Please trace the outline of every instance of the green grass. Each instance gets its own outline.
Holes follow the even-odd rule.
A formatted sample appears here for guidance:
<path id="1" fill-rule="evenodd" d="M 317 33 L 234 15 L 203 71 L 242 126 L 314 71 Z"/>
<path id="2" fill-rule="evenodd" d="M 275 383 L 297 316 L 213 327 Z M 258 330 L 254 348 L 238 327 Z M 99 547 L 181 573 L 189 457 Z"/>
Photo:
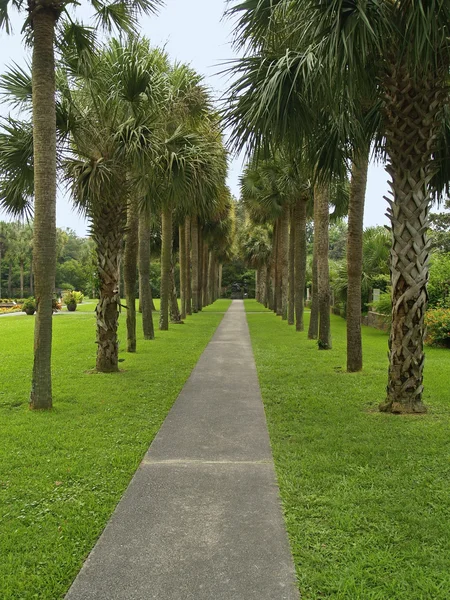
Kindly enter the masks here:
<path id="1" fill-rule="evenodd" d="M 395 600 L 448 600 L 450 592 L 450 434 L 450 354 L 449 350 L 427 349 L 424 401 L 430 409 L 426 416 L 393 416 L 377 412 L 377 404 L 383 400 L 387 378 L 387 334 L 364 327 L 364 371 L 356 374 L 345 373 L 345 321 L 332 316 L 333 346 L 332 351 L 319 351 L 315 342 L 306 339 L 306 333 L 297 333 L 273 314 L 249 314 L 248 319 L 274 454 L 288 530 L 293 551 L 302 599 Z"/>
<path id="2" fill-rule="evenodd" d="M 95 365 L 95 320 L 92 314 L 77 312 L 72 316 L 55 316 L 54 321 L 54 409 L 50 412 L 30 412 L 27 407 L 32 363 L 33 329 L 34 318 L 23 316 L 0 319 L 0 509 L 0 596 L 2 600 L 21 599 L 54 600 L 63 596 L 99 535 L 204 348 L 222 318 L 221 314 L 200 314 L 189 317 L 183 326 L 174 326 L 167 332 L 157 332 L 157 340 L 144 342 L 138 320 L 138 353 L 133 355 L 121 351 L 121 373 L 109 375 L 88 373 Z M 125 324 L 122 316 L 119 331 L 120 338 L 125 338 Z"/>
<path id="3" fill-rule="evenodd" d="M 229 307 L 232 301 L 228 299 L 219 299 L 211 305 L 203 308 L 201 312 L 225 312 Z M 97 302 L 95 299 L 91 300 L 87 299 L 82 303 L 77 306 L 76 312 L 94 312 Z M 160 299 L 154 299 L 154 304 L 157 311 L 160 307 Z M 67 308 L 63 305 L 62 312 L 66 312 Z M 136 307 L 138 307 L 138 301 L 136 301 Z M 125 300 L 123 300 L 123 304 L 125 305 Z"/>
<path id="4" fill-rule="evenodd" d="M 268 313 L 272 312 L 270 309 L 266 308 L 261 304 L 254 299 L 244 300 L 245 311 L 248 313 L 257 312 L 263 312 Z"/>
<path id="5" fill-rule="evenodd" d="M 223 312 L 223 313 L 227 311 L 231 304 L 231 300 L 227 299 L 217 299 L 213 304 L 203 308 L 202 311 L 205 312 Z"/>

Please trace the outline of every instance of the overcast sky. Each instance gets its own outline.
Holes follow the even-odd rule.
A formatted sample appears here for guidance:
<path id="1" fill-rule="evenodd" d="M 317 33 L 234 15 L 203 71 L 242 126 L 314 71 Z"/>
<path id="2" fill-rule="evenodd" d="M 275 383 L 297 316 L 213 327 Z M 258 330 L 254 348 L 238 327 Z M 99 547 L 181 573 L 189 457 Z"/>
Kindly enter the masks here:
<path id="1" fill-rule="evenodd" d="M 204 75 L 208 84 L 218 97 L 227 87 L 227 77 L 218 74 L 224 67 L 225 63 L 235 57 L 231 47 L 232 23 L 221 18 L 226 4 L 224 0 L 166 0 L 165 7 L 161 9 L 157 16 L 142 18 L 141 23 L 142 34 L 149 38 L 154 46 L 164 46 L 173 60 L 190 63 L 197 71 Z M 386 224 L 387 220 L 385 216 L 386 204 L 383 198 L 387 191 L 387 176 L 382 165 L 370 165 L 366 204 L 365 225 Z M 23 64 L 26 55 L 22 43 L 20 32 L 22 25 L 22 15 L 15 14 L 13 19 L 14 35 L 7 36 L 4 31 L 0 31 L 0 72 L 4 71 L 5 66 L 13 62 Z M 65 198 L 58 197 L 57 221 L 58 227 L 71 227 L 80 235 L 86 235 L 86 223 L 71 209 L 70 204 Z M 239 196 L 238 180 L 242 167 L 242 159 L 235 159 L 230 166 L 229 185 L 234 195 Z M 77 17 L 89 23 L 89 14 L 83 6 L 77 10 Z M 6 115 L 8 110 L 6 106 L 0 106 L 0 114 Z M 5 219 L 5 215 L 0 212 L 0 219 Z"/>

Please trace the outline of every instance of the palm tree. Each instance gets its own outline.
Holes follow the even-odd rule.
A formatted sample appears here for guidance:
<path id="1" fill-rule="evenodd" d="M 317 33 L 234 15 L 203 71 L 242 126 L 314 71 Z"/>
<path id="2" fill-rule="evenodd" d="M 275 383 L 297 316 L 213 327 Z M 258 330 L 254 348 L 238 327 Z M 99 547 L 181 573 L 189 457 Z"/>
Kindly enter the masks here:
<path id="1" fill-rule="evenodd" d="M 393 198 L 388 200 L 392 234 L 391 264 L 393 309 L 389 349 L 390 364 L 388 377 L 387 398 L 380 408 L 394 413 L 423 412 L 424 317 L 427 300 L 426 284 L 428 276 L 428 244 L 426 236 L 434 170 L 433 153 L 442 130 L 442 113 L 448 102 L 447 82 L 450 61 L 449 40 L 450 6 L 446 0 L 435 0 L 427 4 L 398 1 L 348 4 L 345 0 L 316 3 L 306 0 L 254 3 L 249 0 L 241 3 L 234 8 L 241 13 L 240 26 L 245 38 L 254 38 L 253 46 L 260 44 L 261 30 L 267 31 L 267 23 L 274 23 L 283 10 L 296 16 L 289 20 L 300 43 L 295 49 L 254 64 L 252 74 L 264 84 L 252 94 L 253 107 L 249 110 L 246 124 L 258 130 L 269 130 L 285 137 L 297 136 L 309 110 L 299 111 L 305 97 L 296 93 L 300 84 L 305 91 L 318 81 L 318 74 L 326 74 L 327 85 L 319 88 L 330 103 L 344 91 L 350 100 L 346 107 L 345 123 L 349 126 L 348 137 L 360 152 L 367 142 L 367 130 L 361 130 L 362 120 L 353 108 L 375 90 L 385 142 Z M 235 90 L 245 90 L 247 83 L 236 83 Z"/>
<path id="2" fill-rule="evenodd" d="M 139 206 L 137 197 L 133 197 L 128 200 L 124 258 L 123 265 L 127 311 L 127 352 L 136 352 L 136 289 L 139 243 Z"/>
<path id="3" fill-rule="evenodd" d="M 152 313 L 153 304 L 152 293 L 150 283 L 150 263 L 151 251 L 150 238 L 151 234 L 150 219 L 148 214 L 141 213 L 139 221 L 139 229 L 138 233 L 139 237 L 139 295 L 142 314 L 144 340 L 151 340 L 155 338 L 154 327 Z"/>
<path id="4" fill-rule="evenodd" d="M 251 224 L 247 226 L 242 235 L 242 248 L 244 259 L 250 265 L 257 270 L 257 276 L 256 297 L 257 301 L 267 306 L 268 298 L 268 285 L 267 274 L 271 259 L 272 253 L 272 245 L 268 226 L 254 225 Z"/>
<path id="5" fill-rule="evenodd" d="M 34 0 L 26 3 L 22 0 L 16 0 L 10 4 L 15 8 L 27 11 L 25 26 L 33 45 L 32 62 L 32 97 L 34 189 L 34 264 L 35 290 L 38 306 L 35 324 L 33 373 L 31 386 L 30 407 L 36 409 L 48 409 L 52 407 L 51 359 L 52 333 L 52 300 L 55 282 L 56 262 L 56 149 L 55 66 L 54 48 L 56 39 L 63 45 L 71 42 L 80 52 L 92 46 L 92 36 L 89 30 L 83 28 L 78 24 L 60 16 L 66 13 L 68 5 L 77 4 L 72 1 L 62 4 L 53 0 L 44 4 Z M 123 30 L 133 30 L 138 13 L 153 11 L 159 2 L 155 0 L 141 0 L 122 5 L 119 11 L 115 2 L 97 4 L 93 2 L 98 21 L 109 28 L 114 25 Z M 0 26 L 10 31 L 7 2 L 0 11 Z"/>
<path id="6" fill-rule="evenodd" d="M 115 40 L 93 59 L 86 77 L 79 78 L 79 87 L 70 97 L 71 106 L 76 103 L 79 113 L 72 135 L 72 150 L 77 158 L 68 158 L 65 163 L 67 178 L 71 183 L 75 199 L 86 212 L 91 221 L 91 233 L 96 245 L 100 294 L 97 310 L 97 370 L 104 372 L 118 371 L 118 347 L 117 332 L 119 301 L 119 268 L 126 225 L 127 209 L 132 202 L 136 211 L 135 195 L 144 196 L 142 186 L 159 144 L 158 125 L 154 122 L 166 93 L 165 74 L 167 59 L 161 52 L 151 50 L 146 40 L 131 40 L 123 46 Z M 131 315 L 134 307 L 134 299 L 129 298 Z M 95 72 L 95 77 L 88 76 Z"/>

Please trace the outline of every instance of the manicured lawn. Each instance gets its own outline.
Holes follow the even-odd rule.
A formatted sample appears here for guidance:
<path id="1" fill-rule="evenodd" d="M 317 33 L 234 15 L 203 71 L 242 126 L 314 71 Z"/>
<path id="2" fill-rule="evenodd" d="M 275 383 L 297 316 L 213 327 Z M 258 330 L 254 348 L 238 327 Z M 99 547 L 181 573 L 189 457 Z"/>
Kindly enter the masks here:
<path id="1" fill-rule="evenodd" d="M 270 309 L 266 308 L 261 304 L 259 303 L 254 299 L 244 300 L 245 309 L 247 313 L 256 312 L 272 312 Z"/>
<path id="2" fill-rule="evenodd" d="M 269 427 L 289 535 L 293 551 L 302 599 L 391 600 L 448 600 L 450 592 L 450 350 L 427 349 L 424 401 L 430 409 L 426 416 L 401 417 L 379 413 L 375 407 L 383 400 L 387 377 L 387 334 L 364 327 L 365 368 L 361 374 L 345 373 L 345 321 L 332 316 L 333 351 L 318 351 L 316 342 L 306 340 L 306 333 L 297 333 L 273 314 L 249 314 L 248 319 Z"/>
<path id="3" fill-rule="evenodd" d="M 226 312 L 230 306 L 231 304 L 231 300 L 227 299 L 218 299 L 217 301 L 210 305 L 202 309 L 203 312 Z"/>
<path id="4" fill-rule="evenodd" d="M 219 299 L 211 305 L 203 308 L 202 311 L 209 312 L 225 312 L 229 307 L 232 301 L 228 299 Z M 77 306 L 76 312 L 94 312 L 97 302 L 95 299 L 88 299 L 82 303 Z M 155 309 L 158 311 L 160 307 L 160 299 L 154 299 Z M 64 305 L 62 311 L 66 313 L 67 309 Z M 138 300 L 136 303 L 136 307 L 138 307 Z M 123 300 L 123 304 L 126 304 L 125 300 Z"/>
<path id="5" fill-rule="evenodd" d="M 54 409 L 50 412 L 31 412 L 27 409 L 31 373 L 34 317 L 19 316 L 0 319 L 0 594 L 1 600 L 20 599 L 54 600 L 62 598 L 96 540 L 200 355 L 222 318 L 222 314 L 201 313 L 188 318 L 183 326 L 174 326 L 167 332 L 157 332 L 157 340 L 144 342 L 138 320 L 138 353 L 134 355 L 121 351 L 123 373 L 108 375 L 89 373 L 95 365 L 95 316 L 86 312 L 54 317 Z M 119 333 L 125 339 L 125 322 L 122 316 Z"/>

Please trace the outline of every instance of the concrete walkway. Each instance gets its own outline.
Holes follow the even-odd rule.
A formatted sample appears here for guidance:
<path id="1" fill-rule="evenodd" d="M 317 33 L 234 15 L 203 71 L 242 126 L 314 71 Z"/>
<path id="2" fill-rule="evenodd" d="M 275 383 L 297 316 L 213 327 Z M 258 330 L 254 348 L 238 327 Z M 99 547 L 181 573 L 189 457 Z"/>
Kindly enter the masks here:
<path id="1" fill-rule="evenodd" d="M 234 301 L 198 363 L 150 448 L 106 528 L 66 597 L 70 600 L 297 600 L 299 596 L 295 582 L 294 568 L 284 524 L 257 375 L 242 301 Z"/>

